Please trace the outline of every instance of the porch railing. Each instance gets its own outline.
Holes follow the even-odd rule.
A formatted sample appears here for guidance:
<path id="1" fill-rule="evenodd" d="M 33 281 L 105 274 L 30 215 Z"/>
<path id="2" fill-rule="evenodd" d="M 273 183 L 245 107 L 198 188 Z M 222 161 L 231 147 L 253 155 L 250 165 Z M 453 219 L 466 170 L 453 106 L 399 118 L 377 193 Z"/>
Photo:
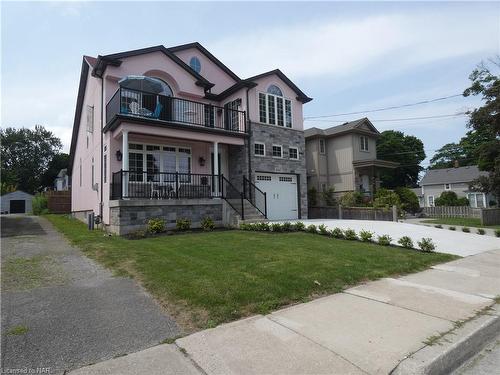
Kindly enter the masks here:
<path id="1" fill-rule="evenodd" d="M 244 198 L 248 200 L 259 212 L 263 214 L 266 219 L 267 217 L 267 197 L 266 193 L 261 190 L 253 183 L 245 177 L 243 177 L 243 194 Z"/>
<path id="2" fill-rule="evenodd" d="M 191 125 L 209 128 L 219 129 L 231 132 L 242 133 L 247 133 L 246 124 L 246 112 L 233 109 L 230 104 L 222 107 L 175 97 L 167 96 L 136 90 L 125 88 L 119 88 L 106 105 L 106 122 L 109 123 L 117 115 L 122 115 L 153 120 L 158 120 L 181 125 Z"/>
<path id="3" fill-rule="evenodd" d="M 209 198 L 220 197 L 221 175 L 205 174 L 182 173 L 147 172 L 125 171 L 121 170 L 112 174 L 111 199 L 127 199 L 131 198 L 154 199 L 180 199 Z"/>
<path id="4" fill-rule="evenodd" d="M 222 196 L 231 207 L 239 214 L 241 219 L 244 220 L 245 216 L 244 207 L 244 197 L 243 193 L 238 190 L 232 183 L 223 176 L 222 175 L 221 181 L 222 185 L 221 186 Z"/>

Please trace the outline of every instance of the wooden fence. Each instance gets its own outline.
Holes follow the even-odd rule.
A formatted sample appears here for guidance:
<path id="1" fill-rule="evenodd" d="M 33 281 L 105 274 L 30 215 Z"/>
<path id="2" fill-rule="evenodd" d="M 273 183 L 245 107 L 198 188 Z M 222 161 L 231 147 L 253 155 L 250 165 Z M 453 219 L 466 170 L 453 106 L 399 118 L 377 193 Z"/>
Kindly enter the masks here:
<path id="1" fill-rule="evenodd" d="M 45 193 L 48 201 L 48 208 L 50 213 L 64 214 L 65 213 L 71 213 L 71 191 L 70 190 L 66 191 L 49 191 Z"/>
<path id="2" fill-rule="evenodd" d="M 474 208 L 467 206 L 437 206 L 435 207 L 423 207 L 422 212 L 426 217 L 441 218 L 455 217 L 462 218 L 481 218 L 481 209 Z"/>
<path id="3" fill-rule="evenodd" d="M 500 224 L 500 208 L 487 208 L 485 209 L 481 209 L 480 216 L 482 225 L 496 225 Z"/>
<path id="4" fill-rule="evenodd" d="M 395 208 L 389 209 L 382 209 L 366 207 L 343 207 L 339 206 L 331 206 L 309 207 L 308 212 L 308 218 L 313 219 L 337 219 L 360 220 L 397 221 L 397 212 Z"/>

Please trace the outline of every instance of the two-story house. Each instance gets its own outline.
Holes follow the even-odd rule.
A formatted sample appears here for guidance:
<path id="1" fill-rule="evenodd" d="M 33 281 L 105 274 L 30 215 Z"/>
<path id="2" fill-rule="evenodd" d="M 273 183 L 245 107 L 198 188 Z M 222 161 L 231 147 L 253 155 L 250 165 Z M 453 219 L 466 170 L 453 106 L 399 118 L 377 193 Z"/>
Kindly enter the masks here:
<path id="1" fill-rule="evenodd" d="M 380 183 L 380 169 L 385 168 L 396 168 L 398 163 L 377 159 L 376 146 L 376 141 L 380 134 L 370 121 L 366 117 L 358 120 L 325 129 L 311 128 L 305 130 L 306 146 L 306 161 L 308 188 L 314 187 L 319 192 L 334 187 L 336 195 L 341 195 L 347 192 L 358 191 L 371 198 Z"/>
<path id="2" fill-rule="evenodd" d="M 207 216 L 220 225 L 236 218 L 245 219 L 253 218 L 290 219 L 307 217 L 307 194 L 302 105 L 312 100 L 278 69 L 245 79 L 240 78 L 198 42 L 169 48 L 158 46 L 97 57 L 84 56 L 82 65 L 70 153 L 70 173 L 72 181 L 72 209 L 75 216 L 83 220 L 92 212 L 113 232 L 121 234 L 144 228 L 149 218 L 162 217 L 171 228 L 180 217 L 190 219 L 195 227 Z"/>

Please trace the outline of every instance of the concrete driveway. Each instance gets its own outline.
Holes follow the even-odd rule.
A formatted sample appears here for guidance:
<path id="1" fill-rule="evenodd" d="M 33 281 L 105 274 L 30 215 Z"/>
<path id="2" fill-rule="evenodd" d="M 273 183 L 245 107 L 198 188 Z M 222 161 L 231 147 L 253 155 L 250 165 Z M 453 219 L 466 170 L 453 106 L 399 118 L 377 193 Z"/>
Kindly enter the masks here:
<path id="1" fill-rule="evenodd" d="M 468 256 L 496 249 L 500 249 L 500 238 L 496 238 L 470 233 L 466 233 L 406 223 L 382 221 L 358 220 L 311 219 L 303 221 L 306 226 L 312 224 L 317 226 L 323 224 L 330 229 L 337 227 L 344 229 L 352 228 L 357 232 L 364 230 L 373 232 L 375 236 L 387 234 L 393 239 L 392 243 L 396 244 L 399 239 L 404 236 L 409 236 L 413 241 L 415 245 L 424 237 L 432 239 L 436 246 L 436 251 L 446 253 L 462 256 Z"/>
<path id="2" fill-rule="evenodd" d="M 50 374 L 56 374 L 89 364 L 145 349 L 178 335 L 180 331 L 175 322 L 165 314 L 149 295 L 132 280 L 128 278 L 116 277 L 86 257 L 77 249 L 71 246 L 62 235 L 57 232 L 47 220 L 39 217 L 11 216 L 1 218 L 2 230 L 2 278 L 1 361 L 2 373 L 15 369 L 49 368 Z"/>

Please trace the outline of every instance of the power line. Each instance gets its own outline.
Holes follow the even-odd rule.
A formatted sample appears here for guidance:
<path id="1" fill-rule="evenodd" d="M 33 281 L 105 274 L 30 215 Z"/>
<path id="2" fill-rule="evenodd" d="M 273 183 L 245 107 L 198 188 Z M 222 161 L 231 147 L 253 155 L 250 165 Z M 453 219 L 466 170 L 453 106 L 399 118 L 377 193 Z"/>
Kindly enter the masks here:
<path id="1" fill-rule="evenodd" d="M 361 111 L 335 114 L 318 116 L 311 116 L 304 118 L 307 119 L 324 118 L 351 115 L 377 112 L 395 109 L 408 107 L 430 103 L 444 100 L 456 97 L 462 97 L 462 94 L 456 94 L 452 95 L 430 99 L 412 103 L 395 106 L 392 106 L 380 108 Z"/>
<path id="2" fill-rule="evenodd" d="M 374 119 L 369 121 L 374 122 L 387 122 L 404 121 L 419 120 L 434 119 L 441 118 L 454 117 L 463 116 L 469 114 L 466 112 L 458 112 L 460 113 L 428 116 L 418 117 L 399 118 L 391 119 Z M 329 123 L 346 123 L 346 121 L 340 120 L 309 120 L 305 118 L 306 121 L 320 122 Z"/>

